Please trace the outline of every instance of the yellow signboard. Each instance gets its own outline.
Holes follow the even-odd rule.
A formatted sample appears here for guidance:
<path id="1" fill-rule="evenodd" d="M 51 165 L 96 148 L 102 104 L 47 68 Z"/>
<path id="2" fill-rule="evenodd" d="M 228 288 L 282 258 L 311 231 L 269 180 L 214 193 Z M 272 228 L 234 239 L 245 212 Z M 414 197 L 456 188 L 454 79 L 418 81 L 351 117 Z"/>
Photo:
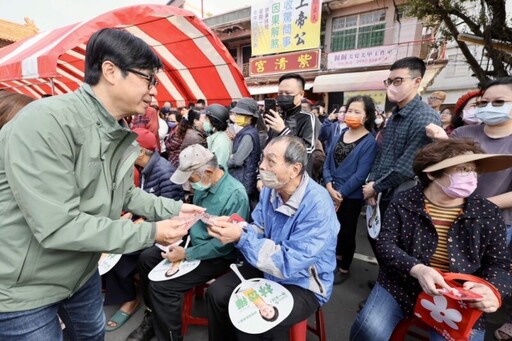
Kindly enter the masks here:
<path id="1" fill-rule="evenodd" d="M 320 46 L 321 0 L 270 0 L 259 2 L 251 7 L 251 29 L 252 55 L 254 56 L 286 52 L 317 48 Z"/>
<path id="2" fill-rule="evenodd" d="M 359 96 L 368 96 L 372 98 L 374 102 L 375 105 L 381 110 L 385 109 L 384 108 L 386 97 L 386 91 L 355 91 L 353 92 L 344 92 L 344 97 L 345 103 L 350 97 Z"/>

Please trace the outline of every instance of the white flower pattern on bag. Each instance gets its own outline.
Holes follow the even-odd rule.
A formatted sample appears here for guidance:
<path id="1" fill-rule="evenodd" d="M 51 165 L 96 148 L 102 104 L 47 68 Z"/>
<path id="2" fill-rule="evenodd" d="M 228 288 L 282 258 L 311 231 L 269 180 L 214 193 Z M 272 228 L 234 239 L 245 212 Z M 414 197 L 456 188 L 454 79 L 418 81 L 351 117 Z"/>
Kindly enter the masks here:
<path id="1" fill-rule="evenodd" d="M 447 306 L 447 299 L 443 296 L 433 296 L 434 303 L 426 299 L 421 299 L 421 305 L 428 310 L 431 311 L 430 316 L 436 321 L 441 323 L 442 322 L 446 323 L 448 326 L 457 331 L 459 328 L 456 322 L 460 322 L 462 319 L 462 315 L 458 310 L 449 308 Z"/>

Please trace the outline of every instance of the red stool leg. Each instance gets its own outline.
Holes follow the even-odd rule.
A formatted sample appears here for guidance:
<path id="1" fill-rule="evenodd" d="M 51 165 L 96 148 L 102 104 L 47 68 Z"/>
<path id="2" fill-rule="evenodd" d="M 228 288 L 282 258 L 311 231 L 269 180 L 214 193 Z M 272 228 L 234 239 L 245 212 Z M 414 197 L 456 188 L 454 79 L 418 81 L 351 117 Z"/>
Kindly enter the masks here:
<path id="1" fill-rule="evenodd" d="M 326 336 L 323 311 L 320 306 L 316 311 L 315 316 L 315 325 L 314 327 L 309 325 L 308 323 L 307 328 L 307 329 L 314 333 L 314 334 L 318 336 L 320 341 L 326 341 Z"/>
<path id="2" fill-rule="evenodd" d="M 185 293 L 184 300 L 182 308 L 182 335 L 186 335 L 188 331 L 188 328 L 190 321 L 192 306 L 193 297 L 194 293 L 194 289 L 191 289 Z"/>
<path id="3" fill-rule="evenodd" d="M 290 335 L 290 341 L 306 341 L 307 325 L 307 320 L 304 320 L 294 325 L 290 328 L 289 337 Z"/>
<path id="4" fill-rule="evenodd" d="M 191 289 L 185 293 L 182 309 L 182 335 L 184 336 L 187 334 L 189 325 L 208 326 L 208 319 L 204 317 L 196 317 L 192 315 L 192 308 L 194 297 L 199 298 L 204 297 L 204 292 L 208 285 L 204 284 Z"/>

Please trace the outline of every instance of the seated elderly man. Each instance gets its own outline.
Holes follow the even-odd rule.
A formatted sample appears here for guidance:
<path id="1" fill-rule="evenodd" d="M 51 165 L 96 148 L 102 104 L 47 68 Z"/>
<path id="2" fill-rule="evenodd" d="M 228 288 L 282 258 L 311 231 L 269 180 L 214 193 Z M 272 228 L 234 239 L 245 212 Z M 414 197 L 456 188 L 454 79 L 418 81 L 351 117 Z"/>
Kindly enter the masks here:
<path id="1" fill-rule="evenodd" d="M 230 265 L 236 258 L 236 251 L 233 244 L 223 243 L 216 239 L 209 236 L 205 224 L 199 220 L 190 230 L 191 244 L 187 249 L 179 246 L 171 246 L 168 253 L 164 255 L 158 247 L 154 246 L 146 250 L 140 255 L 138 266 L 140 277 L 140 281 L 147 309 L 141 325 L 128 336 L 127 340 L 149 340 L 155 333 L 158 340 L 182 340 L 181 329 L 181 308 L 183 295 L 190 289 L 206 282 L 226 272 Z M 183 184 L 188 180 L 195 191 L 193 202 L 198 205 L 205 208 L 209 214 L 217 216 L 229 215 L 236 213 L 246 220 L 249 215 L 249 201 L 243 185 L 226 171 L 219 167 L 215 155 L 201 145 L 195 144 L 184 149 L 180 154 L 178 168 L 171 178 L 172 183 Z M 201 260 L 199 266 L 185 275 L 161 282 L 150 282 L 147 275 L 162 259 L 163 254 L 170 262 L 176 262 L 182 260 Z"/>
<path id="2" fill-rule="evenodd" d="M 294 306 L 290 315 L 277 326 L 260 335 L 249 335 L 235 329 L 228 315 L 228 304 L 231 293 L 240 282 L 234 273 L 230 272 L 216 280 L 207 291 L 209 330 L 209 340 L 232 340 L 273 339 L 283 336 L 292 325 L 307 318 L 315 312 L 319 306 L 327 302 L 332 290 L 334 269 L 336 265 L 335 252 L 337 236 L 340 227 L 333 209 L 326 208 L 326 203 L 332 202 L 326 189 L 317 184 L 304 172 L 307 161 L 307 154 L 305 146 L 299 138 L 289 135 L 273 138 L 264 150 L 260 171 L 261 179 L 264 185 L 259 202 L 252 214 L 253 223 L 244 228 L 220 218 L 209 229 L 210 234 L 224 243 L 235 243 L 236 248 L 241 251 L 246 260 L 240 271 L 245 278 L 263 277 L 281 284 L 290 291 L 294 299 Z"/>

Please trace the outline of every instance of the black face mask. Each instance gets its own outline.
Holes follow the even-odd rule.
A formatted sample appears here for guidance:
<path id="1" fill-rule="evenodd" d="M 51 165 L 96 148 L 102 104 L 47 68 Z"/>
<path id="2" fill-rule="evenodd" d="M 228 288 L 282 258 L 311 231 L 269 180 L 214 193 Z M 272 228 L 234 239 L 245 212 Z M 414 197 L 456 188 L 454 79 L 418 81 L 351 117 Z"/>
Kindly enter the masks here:
<path id="1" fill-rule="evenodd" d="M 296 106 L 294 103 L 294 99 L 296 95 L 295 96 L 291 95 L 279 95 L 277 98 L 277 103 L 284 112 L 288 111 L 296 107 Z"/>

